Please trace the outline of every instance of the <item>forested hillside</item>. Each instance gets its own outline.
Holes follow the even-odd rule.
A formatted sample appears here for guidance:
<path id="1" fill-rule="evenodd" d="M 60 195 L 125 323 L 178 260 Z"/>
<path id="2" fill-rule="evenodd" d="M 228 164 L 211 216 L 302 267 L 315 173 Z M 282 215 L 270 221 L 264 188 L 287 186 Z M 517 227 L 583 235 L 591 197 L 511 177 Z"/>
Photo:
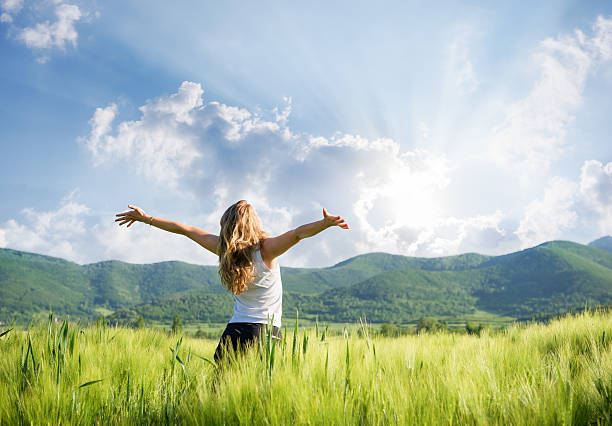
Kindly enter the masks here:
<path id="1" fill-rule="evenodd" d="M 589 246 L 595 247 L 605 251 L 612 252 L 612 237 L 610 236 L 606 236 L 589 243 Z"/>
<path id="2" fill-rule="evenodd" d="M 372 322 L 407 322 L 423 316 L 465 315 L 478 311 L 517 317 L 539 314 L 552 314 L 582 307 L 612 303 L 612 252 L 605 251 L 605 237 L 588 246 L 565 241 L 548 242 L 522 251 L 500 256 L 469 254 L 437 258 L 418 258 L 380 253 L 359 255 L 327 268 L 282 268 L 284 291 L 284 318 L 293 318 L 297 308 L 303 317 L 336 322 L 356 321 L 364 314 Z M 181 262 L 165 262 L 143 265 L 137 265 L 114 261 L 101 262 L 82 266 L 62 259 L 0 248 L 0 320 L 8 321 L 14 318 L 24 322 L 51 309 L 58 313 L 89 320 L 117 310 L 120 317 L 129 322 L 140 315 L 149 320 L 169 322 L 177 314 L 186 321 L 223 322 L 231 317 L 233 298 L 221 288 L 216 267 L 193 265 Z"/>

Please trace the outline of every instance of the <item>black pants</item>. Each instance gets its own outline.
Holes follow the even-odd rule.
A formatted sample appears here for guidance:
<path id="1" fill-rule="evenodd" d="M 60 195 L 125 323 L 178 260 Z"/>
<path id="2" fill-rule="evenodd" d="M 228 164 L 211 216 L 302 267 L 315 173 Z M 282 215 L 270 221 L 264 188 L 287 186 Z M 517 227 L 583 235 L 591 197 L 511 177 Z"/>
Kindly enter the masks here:
<path id="1" fill-rule="evenodd" d="M 226 350 L 232 350 L 236 352 L 243 350 L 246 346 L 256 344 L 258 339 L 267 336 L 268 325 L 257 323 L 228 323 L 228 324 L 222 335 L 214 355 L 215 362 L 219 362 L 224 357 Z M 279 327 L 273 326 L 272 332 L 273 338 L 281 339 L 282 335 Z"/>

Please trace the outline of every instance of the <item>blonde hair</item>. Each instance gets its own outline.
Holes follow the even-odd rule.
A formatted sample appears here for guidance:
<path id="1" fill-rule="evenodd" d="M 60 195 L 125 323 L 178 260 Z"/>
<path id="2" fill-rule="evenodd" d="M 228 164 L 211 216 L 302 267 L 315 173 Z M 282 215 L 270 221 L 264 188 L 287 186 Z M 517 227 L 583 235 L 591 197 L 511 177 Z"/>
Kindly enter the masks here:
<path id="1" fill-rule="evenodd" d="M 245 291 L 255 278 L 254 273 L 253 254 L 260 244 L 261 240 L 268 236 L 262 229 L 262 224 L 254 208 L 243 199 L 228 208 L 223 215 L 220 222 L 221 228 L 218 247 L 219 261 L 219 274 L 223 287 L 237 296 Z"/>

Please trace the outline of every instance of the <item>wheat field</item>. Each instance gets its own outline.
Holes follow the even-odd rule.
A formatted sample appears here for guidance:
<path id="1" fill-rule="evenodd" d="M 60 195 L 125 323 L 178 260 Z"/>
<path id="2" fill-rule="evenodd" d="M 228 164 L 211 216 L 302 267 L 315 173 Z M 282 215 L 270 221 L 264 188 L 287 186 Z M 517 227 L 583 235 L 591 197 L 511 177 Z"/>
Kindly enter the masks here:
<path id="1" fill-rule="evenodd" d="M 442 425 L 487 424 L 540 425 L 555 424 L 612 424 L 612 313 L 588 311 L 544 324 L 514 325 L 501 333 L 474 335 L 439 333 L 388 338 L 370 335 L 368 325 L 361 326 L 361 332 L 329 337 L 316 328 L 290 329 L 279 342 L 264 338 L 260 345 L 219 368 L 211 361 L 217 342 L 174 335 L 155 330 L 109 327 L 101 323 L 85 326 L 52 320 L 23 329 L 0 330 L 0 424 L 12 424 L 394 424 Z"/>

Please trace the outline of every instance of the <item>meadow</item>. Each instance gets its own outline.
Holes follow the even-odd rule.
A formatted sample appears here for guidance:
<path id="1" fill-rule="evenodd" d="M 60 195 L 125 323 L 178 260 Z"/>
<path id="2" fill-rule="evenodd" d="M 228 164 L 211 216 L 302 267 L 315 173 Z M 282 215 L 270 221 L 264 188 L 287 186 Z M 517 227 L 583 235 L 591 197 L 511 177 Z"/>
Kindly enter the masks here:
<path id="1" fill-rule="evenodd" d="M 371 424 L 534 424 L 610 424 L 612 420 L 612 312 L 587 311 L 543 324 L 515 324 L 495 334 L 486 330 L 479 336 L 444 332 L 387 338 L 373 334 L 367 323 L 340 336 L 328 336 L 322 327 L 292 328 L 285 332 L 280 342 L 266 337 L 259 346 L 220 368 L 211 362 L 217 341 L 171 334 L 160 330 L 110 327 L 101 322 L 89 326 L 51 320 L 22 329 L 0 329 L 0 424 Z"/>

